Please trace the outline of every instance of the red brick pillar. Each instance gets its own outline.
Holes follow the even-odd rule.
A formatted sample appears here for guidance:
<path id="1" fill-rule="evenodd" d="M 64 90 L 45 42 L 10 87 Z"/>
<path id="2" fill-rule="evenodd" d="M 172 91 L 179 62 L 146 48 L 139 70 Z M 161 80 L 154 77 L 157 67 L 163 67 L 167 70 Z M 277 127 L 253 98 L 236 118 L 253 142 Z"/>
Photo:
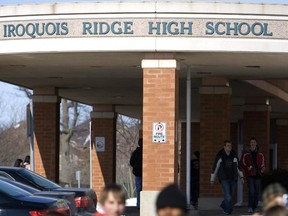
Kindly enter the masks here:
<path id="1" fill-rule="evenodd" d="M 160 190 L 169 183 L 173 182 L 177 182 L 178 170 L 178 158 L 177 135 L 178 105 L 178 79 L 177 62 L 173 59 L 165 60 L 142 60 L 143 76 L 143 190 L 141 194 L 141 216 L 151 216 L 155 215 L 155 199 L 158 192 Z M 153 123 L 157 123 L 160 122 L 166 123 L 166 143 L 154 143 L 152 138 L 153 128 Z"/>
<path id="2" fill-rule="evenodd" d="M 277 166 L 279 169 L 283 169 L 288 170 L 288 162 L 287 158 L 288 152 L 288 119 L 279 119 L 276 121 L 277 127 L 276 135 L 277 139 Z"/>
<path id="3" fill-rule="evenodd" d="M 223 193 L 219 183 L 215 182 L 214 186 L 211 186 L 210 181 L 213 163 L 216 155 L 223 146 L 223 141 L 230 138 L 230 128 L 231 92 L 231 88 L 227 87 L 228 80 L 221 78 L 209 79 L 211 78 L 202 80 L 202 86 L 199 91 L 200 93 L 200 190 L 199 209 L 218 209 L 219 205 L 223 198 Z"/>
<path id="4" fill-rule="evenodd" d="M 105 185 L 110 183 L 114 183 L 116 178 L 116 115 L 114 111 L 114 106 L 106 105 L 98 105 L 93 107 L 93 112 L 91 112 L 91 129 L 92 157 L 92 187 L 96 192 L 99 196 L 102 189 Z M 97 139 L 98 143 L 95 143 Z M 103 148 L 103 144 L 105 145 Z"/>
<path id="5" fill-rule="evenodd" d="M 59 182 L 59 125 L 60 121 L 59 117 L 60 113 L 59 99 L 58 96 L 54 96 L 58 93 L 53 89 L 38 89 L 34 91 L 34 95 L 32 96 L 33 104 L 34 133 L 34 171 L 39 174 L 55 182 Z"/>
<path id="6" fill-rule="evenodd" d="M 243 121 L 243 149 L 245 149 L 249 146 L 249 142 L 251 137 L 255 137 L 258 141 L 258 145 L 264 154 L 265 158 L 266 172 L 268 172 L 269 166 L 269 156 L 270 134 L 270 114 L 271 108 L 270 106 L 265 104 L 266 100 L 261 104 L 253 104 L 251 103 L 244 106 Z"/>

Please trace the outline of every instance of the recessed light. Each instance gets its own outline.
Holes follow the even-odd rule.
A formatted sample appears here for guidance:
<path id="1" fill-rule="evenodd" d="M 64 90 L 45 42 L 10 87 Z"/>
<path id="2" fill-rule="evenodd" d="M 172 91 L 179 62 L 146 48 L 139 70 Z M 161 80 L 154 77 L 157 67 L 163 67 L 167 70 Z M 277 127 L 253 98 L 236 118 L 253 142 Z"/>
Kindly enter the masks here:
<path id="1" fill-rule="evenodd" d="M 208 75 L 212 74 L 212 72 L 208 72 L 202 71 L 204 72 L 196 72 L 197 74 L 202 75 Z"/>
<path id="2" fill-rule="evenodd" d="M 253 68 L 258 69 L 262 67 L 260 66 L 254 65 L 251 65 L 247 66 L 244 67 L 248 68 Z"/>
<path id="3" fill-rule="evenodd" d="M 8 65 L 11 67 L 26 67 L 26 65 Z"/>
<path id="4" fill-rule="evenodd" d="M 122 99 L 124 97 L 120 95 L 115 95 L 117 96 L 112 96 L 113 99 Z"/>
<path id="5" fill-rule="evenodd" d="M 84 90 L 92 90 L 94 88 L 90 87 L 83 87 Z"/>
<path id="6" fill-rule="evenodd" d="M 52 76 L 50 77 L 46 77 L 49 79 L 62 79 L 63 77 Z"/>

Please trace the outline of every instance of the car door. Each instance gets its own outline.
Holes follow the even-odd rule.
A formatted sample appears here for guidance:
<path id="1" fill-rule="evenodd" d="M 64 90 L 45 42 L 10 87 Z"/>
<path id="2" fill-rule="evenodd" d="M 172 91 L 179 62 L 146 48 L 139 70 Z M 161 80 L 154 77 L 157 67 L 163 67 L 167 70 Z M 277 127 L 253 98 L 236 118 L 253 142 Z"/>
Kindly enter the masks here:
<path id="1" fill-rule="evenodd" d="M 7 216 L 6 210 L 4 210 L 0 209 L 0 216 Z"/>
<path id="2" fill-rule="evenodd" d="M 3 205 L 5 202 L 5 197 L 4 197 L 0 195 L 0 216 L 7 216 L 7 211 L 4 209 L 2 209 L 3 207 L 2 203 Z"/>
<path id="3" fill-rule="evenodd" d="M 7 196 L 7 195 L 0 192 L 0 216 L 21 216 L 21 212 L 19 210 L 15 209 L 15 205 L 17 206 L 18 204 L 11 198 Z"/>

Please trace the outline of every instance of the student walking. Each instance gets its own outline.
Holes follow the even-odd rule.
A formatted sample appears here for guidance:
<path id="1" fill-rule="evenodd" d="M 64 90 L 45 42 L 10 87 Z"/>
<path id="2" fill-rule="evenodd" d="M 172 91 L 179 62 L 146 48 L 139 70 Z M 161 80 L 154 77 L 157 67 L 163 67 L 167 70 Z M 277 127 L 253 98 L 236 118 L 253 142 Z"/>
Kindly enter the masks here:
<path id="1" fill-rule="evenodd" d="M 265 170 L 265 161 L 263 153 L 259 150 L 258 144 L 256 138 L 252 137 L 250 140 L 250 148 L 243 152 L 241 159 L 241 166 L 244 172 L 244 174 L 247 180 L 249 192 L 248 207 L 248 213 L 252 213 L 255 212 L 258 206 L 259 197 L 260 193 L 260 188 L 261 178 Z"/>
<path id="2" fill-rule="evenodd" d="M 139 139 L 138 144 L 138 146 L 134 151 L 131 156 L 130 160 L 130 164 L 133 168 L 133 173 L 135 176 L 135 180 L 137 196 L 137 208 L 140 209 L 140 193 L 142 190 L 142 173 L 143 155 L 143 143 L 142 139 Z"/>
<path id="3" fill-rule="evenodd" d="M 224 199 L 221 204 L 220 206 L 223 210 L 223 213 L 228 215 L 232 213 L 233 209 L 232 201 L 232 197 L 235 183 L 238 179 L 238 175 L 240 177 L 242 184 L 244 184 L 244 180 L 242 171 L 240 169 L 239 161 L 237 155 L 232 149 L 232 145 L 231 141 L 227 140 L 225 142 L 224 140 L 224 145 L 223 149 L 220 150 L 216 156 L 215 159 L 212 170 L 211 179 L 211 184 L 213 185 L 217 177 L 221 183 L 224 194 Z"/>
<path id="4" fill-rule="evenodd" d="M 191 196 L 190 201 L 192 206 L 197 210 L 198 208 L 199 189 L 199 182 L 200 164 L 200 155 L 199 151 L 195 151 L 193 155 L 192 154 L 191 167 L 191 188 L 190 186 L 191 191 L 190 192 Z"/>

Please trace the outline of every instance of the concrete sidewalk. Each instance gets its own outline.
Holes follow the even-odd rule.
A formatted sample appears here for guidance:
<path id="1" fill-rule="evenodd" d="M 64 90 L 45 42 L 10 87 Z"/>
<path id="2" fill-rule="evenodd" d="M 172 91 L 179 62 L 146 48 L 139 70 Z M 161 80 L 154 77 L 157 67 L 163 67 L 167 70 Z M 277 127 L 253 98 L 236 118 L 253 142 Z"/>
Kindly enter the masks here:
<path id="1" fill-rule="evenodd" d="M 198 211 L 192 210 L 189 215 L 190 216 L 223 216 L 225 215 L 222 211 L 221 209 L 217 210 L 206 210 Z M 233 209 L 233 213 L 230 215 L 235 216 L 251 216 L 252 214 L 247 213 L 247 207 L 237 207 Z"/>
<path id="2" fill-rule="evenodd" d="M 192 210 L 190 211 L 189 216 L 225 216 L 221 210 L 220 209 L 218 210 L 204 210 L 200 211 Z M 247 207 L 235 207 L 233 211 L 233 215 L 232 213 L 231 216 L 251 216 L 251 214 L 247 213 Z M 140 215 L 138 209 L 135 207 L 126 207 L 126 211 L 124 215 L 127 216 L 138 216 Z"/>

